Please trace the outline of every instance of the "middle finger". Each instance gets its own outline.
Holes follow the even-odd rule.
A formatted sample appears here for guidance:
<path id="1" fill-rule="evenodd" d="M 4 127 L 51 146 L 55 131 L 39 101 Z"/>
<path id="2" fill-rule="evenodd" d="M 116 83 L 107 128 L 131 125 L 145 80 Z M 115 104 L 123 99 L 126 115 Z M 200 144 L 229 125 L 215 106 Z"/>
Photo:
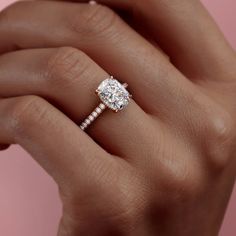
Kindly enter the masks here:
<path id="1" fill-rule="evenodd" d="M 95 96 L 95 91 L 100 82 L 110 76 L 104 70 L 95 63 L 84 53 L 76 49 L 68 48 L 50 49 L 43 49 L 23 50 L 6 54 L 0 57 L 0 97 L 11 97 L 34 94 L 43 97 L 57 105 L 72 119 L 77 123 L 81 123 L 94 109 L 99 103 L 99 99 Z M 153 131 L 153 127 L 150 122 L 151 118 L 131 99 L 129 106 L 122 111 L 115 114 L 109 110 L 103 113 L 101 118 L 96 121 L 88 131 L 92 137 L 108 151 L 113 154 L 128 158 L 136 153 L 136 147 L 143 147 L 149 144 L 146 141 Z M 137 139 L 138 134 L 143 134 Z"/>
<path id="2" fill-rule="evenodd" d="M 109 73 L 132 85 L 131 91 L 134 95 L 135 100 L 146 112 L 154 113 L 155 108 L 160 113 L 165 113 L 168 107 L 172 104 L 179 92 L 179 87 L 188 82 L 166 58 L 159 50 L 154 47 L 122 21 L 117 15 L 107 8 L 99 5 L 91 6 L 88 4 L 80 4 L 64 2 L 54 2 L 41 1 L 37 2 L 18 2 L 3 12 L 0 16 L 0 52 L 5 52 L 6 50 L 13 50 L 17 48 L 29 48 L 70 46 L 81 49 Z"/>

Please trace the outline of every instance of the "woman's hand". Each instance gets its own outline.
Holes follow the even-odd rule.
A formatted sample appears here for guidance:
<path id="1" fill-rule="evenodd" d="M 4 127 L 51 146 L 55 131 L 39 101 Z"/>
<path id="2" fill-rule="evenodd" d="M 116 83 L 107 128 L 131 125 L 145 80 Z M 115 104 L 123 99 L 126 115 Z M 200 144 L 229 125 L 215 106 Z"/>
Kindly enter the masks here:
<path id="1" fill-rule="evenodd" d="M 168 0 L 131 1 L 105 0 L 101 3 L 133 13 L 132 25 L 139 30 L 140 34 L 133 30 L 109 8 L 99 5 L 53 1 L 19 2 L 9 7 L 0 14 L 0 97 L 0 142 L 4 145 L 17 143 L 24 147 L 55 180 L 58 184 L 64 208 L 58 236 L 122 235 L 129 236 L 174 235 L 202 236 L 217 235 L 234 181 L 236 166 L 234 153 L 235 149 L 236 88 L 235 67 L 235 53 L 228 45 L 219 31 L 200 3 L 195 0 L 172 1 Z M 93 109 L 99 102 L 94 92 L 100 82 L 110 74 L 130 85 L 129 91 L 134 95 L 131 104 L 123 111 L 117 114 L 107 111 L 90 127 L 87 134 L 79 129 L 78 125 Z"/>

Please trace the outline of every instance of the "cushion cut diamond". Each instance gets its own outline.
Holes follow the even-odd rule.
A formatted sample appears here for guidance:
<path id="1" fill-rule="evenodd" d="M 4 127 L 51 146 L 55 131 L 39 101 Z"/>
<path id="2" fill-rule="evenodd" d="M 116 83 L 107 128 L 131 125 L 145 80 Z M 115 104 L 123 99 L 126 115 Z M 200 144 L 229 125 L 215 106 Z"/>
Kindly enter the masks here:
<path id="1" fill-rule="evenodd" d="M 111 109 L 115 111 L 119 111 L 125 108 L 128 104 L 130 100 L 130 95 L 129 93 L 123 85 L 118 81 L 112 77 L 110 78 L 105 80 L 101 83 L 96 91 L 98 95 L 104 104 Z"/>

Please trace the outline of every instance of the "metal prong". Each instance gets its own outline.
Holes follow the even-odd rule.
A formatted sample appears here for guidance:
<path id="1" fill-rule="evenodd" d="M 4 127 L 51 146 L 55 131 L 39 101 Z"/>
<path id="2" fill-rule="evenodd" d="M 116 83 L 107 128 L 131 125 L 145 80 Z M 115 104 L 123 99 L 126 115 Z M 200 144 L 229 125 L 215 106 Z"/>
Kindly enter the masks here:
<path id="1" fill-rule="evenodd" d="M 92 5 L 96 5 L 98 3 L 95 1 L 89 1 L 89 4 Z"/>
<path id="2" fill-rule="evenodd" d="M 99 91 L 97 90 L 95 90 L 95 94 L 97 94 L 98 96 Z"/>
<path id="3" fill-rule="evenodd" d="M 133 98 L 133 95 L 129 94 L 129 98 Z"/>
<path id="4" fill-rule="evenodd" d="M 128 84 L 126 83 L 124 83 L 123 86 L 124 88 L 128 88 Z"/>

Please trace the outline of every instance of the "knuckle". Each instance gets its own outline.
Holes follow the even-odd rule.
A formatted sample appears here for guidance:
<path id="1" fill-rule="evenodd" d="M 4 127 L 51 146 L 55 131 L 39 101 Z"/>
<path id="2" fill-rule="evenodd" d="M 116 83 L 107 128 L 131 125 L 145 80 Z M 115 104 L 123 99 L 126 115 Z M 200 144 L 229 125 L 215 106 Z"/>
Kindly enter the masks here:
<path id="1" fill-rule="evenodd" d="M 233 128 L 233 124 L 229 114 L 225 113 L 220 113 L 212 115 L 208 120 L 210 128 L 210 134 L 215 138 L 217 142 L 222 143 L 223 143 L 231 136 L 231 132 Z"/>
<path id="2" fill-rule="evenodd" d="M 117 16 L 112 10 L 105 6 L 99 5 L 95 5 L 97 6 L 89 7 L 89 10 L 84 11 L 80 16 L 77 17 L 80 19 L 73 19 L 72 22 L 71 27 L 72 25 L 72 30 L 77 33 L 82 33 L 86 35 L 86 37 L 90 37 L 88 36 L 94 37 L 94 34 L 98 36 L 99 35 L 103 35 L 109 32 L 113 27 L 118 17 Z"/>
<path id="3" fill-rule="evenodd" d="M 191 118 L 191 125 L 195 133 L 199 137 L 196 141 L 199 148 L 201 148 L 201 152 L 208 164 L 208 167 L 213 171 L 223 169 L 226 167 L 231 159 L 233 150 L 233 144 L 235 140 L 235 122 L 233 119 L 231 114 L 223 107 L 217 103 L 207 97 L 201 93 L 196 93 L 193 97 L 192 103 L 194 108 L 198 115 L 194 117 L 193 115 Z"/>
<path id="4" fill-rule="evenodd" d="M 23 135 L 26 135 L 27 131 L 33 126 L 40 120 L 44 118 L 47 110 L 44 99 L 41 98 L 33 95 L 29 95 L 31 96 L 26 96 L 18 98 L 17 99 L 14 104 L 11 108 L 9 113 L 10 126 L 13 133 L 16 138 Z"/>
<path id="5" fill-rule="evenodd" d="M 192 165 L 188 162 L 184 163 L 182 162 L 176 161 L 173 165 L 164 171 L 163 184 L 163 191 L 165 194 L 166 203 L 171 202 L 173 202 L 185 199 L 191 199 L 204 193 L 205 187 L 205 183 L 206 183 L 204 174 L 200 168 L 199 169 L 197 165 Z"/>
<path id="6" fill-rule="evenodd" d="M 172 197 L 173 195 L 177 200 L 180 199 L 191 199 L 194 197 L 198 196 L 203 192 L 204 188 L 202 183 L 204 183 L 198 178 L 193 178 L 197 176 L 195 176 L 191 174 L 189 174 L 184 177 L 175 179 L 170 182 L 171 184 Z"/>
<path id="7" fill-rule="evenodd" d="M 169 181 L 166 193 L 167 197 L 166 196 L 167 203 L 169 202 L 173 202 L 183 200 L 192 199 L 196 197 L 201 196 L 202 193 L 204 193 L 205 187 L 204 188 L 204 183 L 202 180 L 198 179 L 194 179 L 192 174 L 192 176 L 188 176 L 188 178 L 184 178 L 184 177 L 177 179 Z"/>
<path id="8" fill-rule="evenodd" d="M 87 56 L 81 51 L 74 48 L 66 47 L 56 50 L 49 59 L 47 63 L 47 68 L 44 77 L 50 85 L 53 85 L 53 89 L 55 87 L 67 87 L 71 85 L 72 85 L 79 80 L 84 77 L 84 73 L 89 70 L 90 62 Z"/>
<path id="9" fill-rule="evenodd" d="M 230 159 L 232 152 L 231 154 L 233 144 L 235 140 L 234 129 L 234 122 L 231 116 L 228 112 L 220 110 L 216 112 L 215 112 L 207 117 L 207 133 L 208 139 L 206 143 L 206 153 L 208 158 L 213 162 L 215 167 L 222 168 L 226 167 Z"/>

